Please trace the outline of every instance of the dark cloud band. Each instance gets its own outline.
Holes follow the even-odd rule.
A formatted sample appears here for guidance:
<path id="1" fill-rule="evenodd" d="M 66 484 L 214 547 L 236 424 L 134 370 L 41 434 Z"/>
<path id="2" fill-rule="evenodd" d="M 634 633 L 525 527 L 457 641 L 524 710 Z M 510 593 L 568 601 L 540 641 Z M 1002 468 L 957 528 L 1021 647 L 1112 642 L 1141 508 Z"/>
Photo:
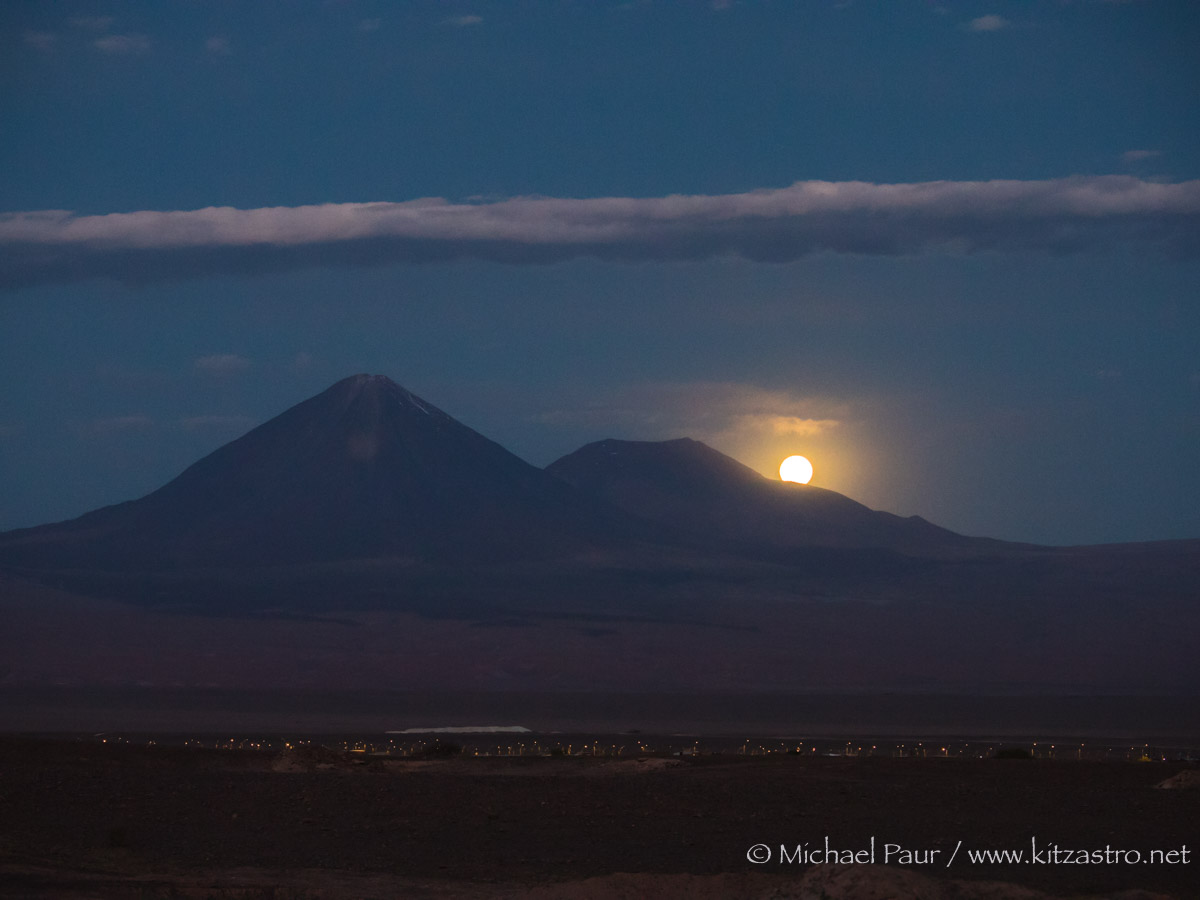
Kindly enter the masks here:
<path id="1" fill-rule="evenodd" d="M 1037 181 L 940 182 L 893 184 L 802 181 L 789 187 L 730 195 L 570 199 L 523 197 L 487 203 L 450 203 L 439 199 L 252 209 L 218 208 L 171 212 L 143 211 L 92 216 L 50 211 L 0 214 L 0 288 L 99 277 L 136 282 L 234 272 L 258 272 L 314 266 L 346 266 L 475 258 L 512 263 L 545 263 L 583 256 L 617 260 L 665 260 L 739 256 L 758 261 L 788 262 L 816 252 L 886 255 L 943 252 L 1012 251 L 1079 252 L 1132 243 L 1153 245 L 1172 256 L 1196 256 L 1200 247 L 1200 181 L 1165 184 L 1122 175 Z"/>

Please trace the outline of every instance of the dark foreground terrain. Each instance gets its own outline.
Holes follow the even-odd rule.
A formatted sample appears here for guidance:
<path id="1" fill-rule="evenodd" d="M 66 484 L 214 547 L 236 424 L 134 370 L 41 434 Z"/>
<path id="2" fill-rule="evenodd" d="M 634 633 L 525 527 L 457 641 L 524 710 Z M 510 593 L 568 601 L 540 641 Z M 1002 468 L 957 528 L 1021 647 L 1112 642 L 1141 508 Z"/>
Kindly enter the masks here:
<path id="1" fill-rule="evenodd" d="M 1196 853 L 1200 790 L 1154 787 L 1196 763 L 1023 759 L 843 758 L 741 755 L 499 758 L 377 757 L 306 748 L 278 753 L 8 737 L 0 740 L 0 895 L 8 897 L 215 897 L 219 898 L 484 897 L 729 897 L 1026 898 L 1080 895 L 1193 897 L 1200 880 Z M 971 862 L 967 850 L 1021 850 L 1028 854 L 1034 837 L 1043 849 L 1165 851 L 1188 849 L 1187 860 L 1081 864 Z M 822 849 L 827 835 L 834 849 L 861 851 L 875 838 L 878 864 L 888 843 L 921 853 L 929 864 L 816 866 L 779 862 L 779 844 Z M 747 861 L 749 849 L 765 843 L 773 858 L 760 866 Z M 960 840 L 963 844 L 950 867 L 945 864 Z"/>

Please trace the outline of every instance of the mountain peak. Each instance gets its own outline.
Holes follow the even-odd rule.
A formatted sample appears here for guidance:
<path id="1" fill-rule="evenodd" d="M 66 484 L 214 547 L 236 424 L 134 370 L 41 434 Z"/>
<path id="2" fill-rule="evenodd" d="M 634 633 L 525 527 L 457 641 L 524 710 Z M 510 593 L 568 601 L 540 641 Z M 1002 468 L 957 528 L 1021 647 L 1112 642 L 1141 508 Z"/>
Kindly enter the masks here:
<path id="1" fill-rule="evenodd" d="M 550 465 L 546 471 L 587 490 L 595 491 L 601 482 L 615 477 L 654 481 L 663 486 L 669 484 L 688 489 L 723 490 L 733 485 L 757 484 L 768 480 L 752 469 L 699 441 L 687 437 L 661 441 L 640 441 L 607 439 L 589 444 Z"/>
<path id="2" fill-rule="evenodd" d="M 373 428 L 389 415 L 389 411 L 411 410 L 445 422 L 453 421 L 450 416 L 427 401 L 403 387 L 385 375 L 361 373 L 340 380 L 320 395 L 331 398 L 347 410 L 356 408 L 364 412 L 367 420 L 362 425 Z"/>
<path id="3" fill-rule="evenodd" d="M 401 386 L 387 376 L 378 374 L 360 373 L 342 379 L 332 385 L 326 392 L 352 396 L 364 393 L 394 393 L 411 396 L 411 392 Z"/>
<path id="4" fill-rule="evenodd" d="M 575 552 L 605 538 L 609 517 L 593 515 L 595 505 L 549 474 L 535 468 L 385 376 L 362 373 L 345 378 L 193 464 L 177 478 L 142 499 L 95 511 L 71 522 L 30 531 L 17 551 L 28 562 L 74 560 L 79 566 L 100 568 L 267 564 L 371 558 L 454 559 L 523 558 Z"/>

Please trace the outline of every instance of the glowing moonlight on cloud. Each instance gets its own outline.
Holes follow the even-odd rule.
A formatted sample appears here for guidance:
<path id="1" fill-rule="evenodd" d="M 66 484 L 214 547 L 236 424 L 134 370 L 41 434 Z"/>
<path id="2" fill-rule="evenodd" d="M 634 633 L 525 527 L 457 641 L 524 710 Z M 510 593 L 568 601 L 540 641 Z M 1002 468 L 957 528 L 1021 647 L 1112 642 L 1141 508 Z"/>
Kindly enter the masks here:
<path id="1" fill-rule="evenodd" d="M 785 459 L 780 466 L 779 474 L 782 481 L 808 484 L 813 476 L 813 467 L 810 461 L 803 456 L 794 455 Z"/>

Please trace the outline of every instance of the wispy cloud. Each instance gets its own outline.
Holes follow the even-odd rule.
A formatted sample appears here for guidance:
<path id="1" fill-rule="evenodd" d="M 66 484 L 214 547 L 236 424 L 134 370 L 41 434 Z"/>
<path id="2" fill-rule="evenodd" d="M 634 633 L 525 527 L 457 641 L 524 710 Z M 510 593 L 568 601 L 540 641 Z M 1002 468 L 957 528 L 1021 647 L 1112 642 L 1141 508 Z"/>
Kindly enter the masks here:
<path id="1" fill-rule="evenodd" d="M 968 30 L 974 32 L 990 32 L 1002 30 L 1008 28 L 1011 24 L 1007 19 L 995 14 L 989 14 L 970 20 L 964 27 Z"/>
<path id="2" fill-rule="evenodd" d="M 360 32 L 367 33 L 376 31 L 381 27 L 383 19 L 379 18 L 366 18 L 361 20 L 356 24 L 355 29 Z"/>
<path id="3" fill-rule="evenodd" d="M 240 373 L 250 368 L 252 364 L 248 358 L 235 354 L 214 354 L 201 357 L 195 360 L 193 366 L 196 371 L 204 374 L 218 376 L 226 376 Z"/>
<path id="4" fill-rule="evenodd" d="M 474 26 L 482 24 L 484 20 L 482 16 L 472 14 L 456 16 L 447 18 L 443 20 L 443 24 L 459 27 L 463 27 Z"/>
<path id="5" fill-rule="evenodd" d="M 236 272 L 475 258 L 512 263 L 547 263 L 584 256 L 613 260 L 674 260 L 737 256 L 756 261 L 787 262 L 818 252 L 882 255 L 984 251 L 1065 253 L 1104 250 L 1123 243 L 1158 249 L 1179 257 L 1200 253 L 1200 181 L 1161 183 L 1125 175 L 1034 181 L 940 182 L 889 184 L 808 181 L 783 188 L 728 195 L 676 195 L 658 198 L 569 198 L 521 197 L 485 203 L 452 203 L 441 199 L 249 209 L 219 208 L 171 212 L 143 211 L 81 217 L 61 210 L 0 214 L 0 287 L 102 276 L 134 283 Z"/>
<path id="6" fill-rule="evenodd" d="M 52 49 L 56 44 L 58 39 L 56 34 L 50 32 L 32 31 L 25 31 L 22 36 L 23 41 L 26 45 L 31 46 L 44 51 Z"/>
<path id="7" fill-rule="evenodd" d="M 768 426 L 775 435 L 814 436 L 831 430 L 839 424 L 837 419 L 826 419 L 804 418 L 793 416 L 774 415 L 761 419 L 756 419 L 753 423 Z"/>
<path id="8" fill-rule="evenodd" d="M 130 55 L 148 52 L 152 45 L 151 39 L 143 34 L 130 33 L 107 35 L 94 41 L 93 46 L 105 53 L 113 55 Z"/>
<path id="9" fill-rule="evenodd" d="M 535 422 L 613 429 L 619 433 L 636 434 L 646 439 L 665 439 L 688 436 L 707 441 L 749 432 L 778 436 L 785 435 L 814 436 L 832 431 L 849 413 L 848 407 L 841 402 L 736 382 L 688 382 L 684 383 L 650 383 L 626 387 L 587 405 L 545 411 L 530 418 Z"/>
<path id="10" fill-rule="evenodd" d="M 1135 149 L 1124 152 L 1121 156 L 1122 161 L 1127 164 L 1134 164 L 1162 156 L 1162 152 L 1157 150 L 1143 149 Z"/>
<path id="11" fill-rule="evenodd" d="M 207 52 L 214 55 L 226 56 L 231 54 L 231 46 L 228 38 L 224 36 L 214 35 L 206 40 L 204 45 Z"/>

